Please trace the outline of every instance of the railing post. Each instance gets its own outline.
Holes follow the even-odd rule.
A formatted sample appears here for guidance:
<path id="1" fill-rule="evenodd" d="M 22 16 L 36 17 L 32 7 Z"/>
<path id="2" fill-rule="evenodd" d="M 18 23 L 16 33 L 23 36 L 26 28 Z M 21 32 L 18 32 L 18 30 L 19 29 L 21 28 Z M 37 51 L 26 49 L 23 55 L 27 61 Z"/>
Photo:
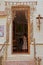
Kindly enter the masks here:
<path id="1" fill-rule="evenodd" d="M 34 40 L 34 57 L 35 65 L 37 65 L 37 61 L 36 54 L 36 48 L 35 41 L 35 37 Z"/>

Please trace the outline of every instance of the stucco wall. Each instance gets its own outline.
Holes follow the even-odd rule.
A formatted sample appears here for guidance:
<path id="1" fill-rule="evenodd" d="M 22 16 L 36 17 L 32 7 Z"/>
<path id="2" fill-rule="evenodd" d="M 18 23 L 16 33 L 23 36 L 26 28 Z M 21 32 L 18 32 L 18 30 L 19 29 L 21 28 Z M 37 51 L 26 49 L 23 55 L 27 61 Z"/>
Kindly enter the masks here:
<path id="1" fill-rule="evenodd" d="M 0 36 L 0 44 L 3 44 L 6 40 L 6 21 L 7 21 L 6 17 L 1 17 L 0 15 L 0 27 L 2 25 L 4 28 L 4 34 L 1 38 Z"/>

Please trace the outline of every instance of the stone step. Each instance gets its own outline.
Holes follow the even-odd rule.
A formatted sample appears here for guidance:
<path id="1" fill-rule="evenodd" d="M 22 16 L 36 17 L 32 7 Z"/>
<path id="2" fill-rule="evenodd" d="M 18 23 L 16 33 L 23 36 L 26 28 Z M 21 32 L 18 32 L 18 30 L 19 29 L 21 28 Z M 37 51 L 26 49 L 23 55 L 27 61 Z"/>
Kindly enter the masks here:
<path id="1" fill-rule="evenodd" d="M 8 61 L 4 62 L 4 64 L 2 65 L 35 65 L 34 61 L 33 60 L 31 61 Z"/>

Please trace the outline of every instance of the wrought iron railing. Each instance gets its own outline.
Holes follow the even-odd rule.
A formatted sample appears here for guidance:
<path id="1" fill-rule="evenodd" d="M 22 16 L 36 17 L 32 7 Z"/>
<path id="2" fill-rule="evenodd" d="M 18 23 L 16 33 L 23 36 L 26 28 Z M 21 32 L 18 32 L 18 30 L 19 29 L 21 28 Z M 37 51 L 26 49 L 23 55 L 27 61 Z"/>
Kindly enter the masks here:
<path id="1" fill-rule="evenodd" d="M 0 57 L 2 57 L 1 61 L 3 62 L 0 62 L 2 65 L 3 65 L 3 63 L 6 59 L 7 61 L 7 53 L 8 43 L 9 42 L 5 41 L 0 50 Z"/>

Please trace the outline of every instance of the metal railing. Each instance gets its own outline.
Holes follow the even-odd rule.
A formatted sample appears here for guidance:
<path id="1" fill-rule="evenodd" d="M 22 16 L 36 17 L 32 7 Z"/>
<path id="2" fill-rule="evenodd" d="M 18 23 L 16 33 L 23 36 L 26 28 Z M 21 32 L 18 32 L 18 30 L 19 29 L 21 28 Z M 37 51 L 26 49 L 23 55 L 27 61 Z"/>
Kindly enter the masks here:
<path id="1" fill-rule="evenodd" d="M 0 50 L 0 57 L 2 57 L 1 62 L 2 60 L 2 65 L 3 65 L 4 61 L 8 60 L 7 59 L 7 53 L 8 43 L 9 42 L 5 41 Z"/>

